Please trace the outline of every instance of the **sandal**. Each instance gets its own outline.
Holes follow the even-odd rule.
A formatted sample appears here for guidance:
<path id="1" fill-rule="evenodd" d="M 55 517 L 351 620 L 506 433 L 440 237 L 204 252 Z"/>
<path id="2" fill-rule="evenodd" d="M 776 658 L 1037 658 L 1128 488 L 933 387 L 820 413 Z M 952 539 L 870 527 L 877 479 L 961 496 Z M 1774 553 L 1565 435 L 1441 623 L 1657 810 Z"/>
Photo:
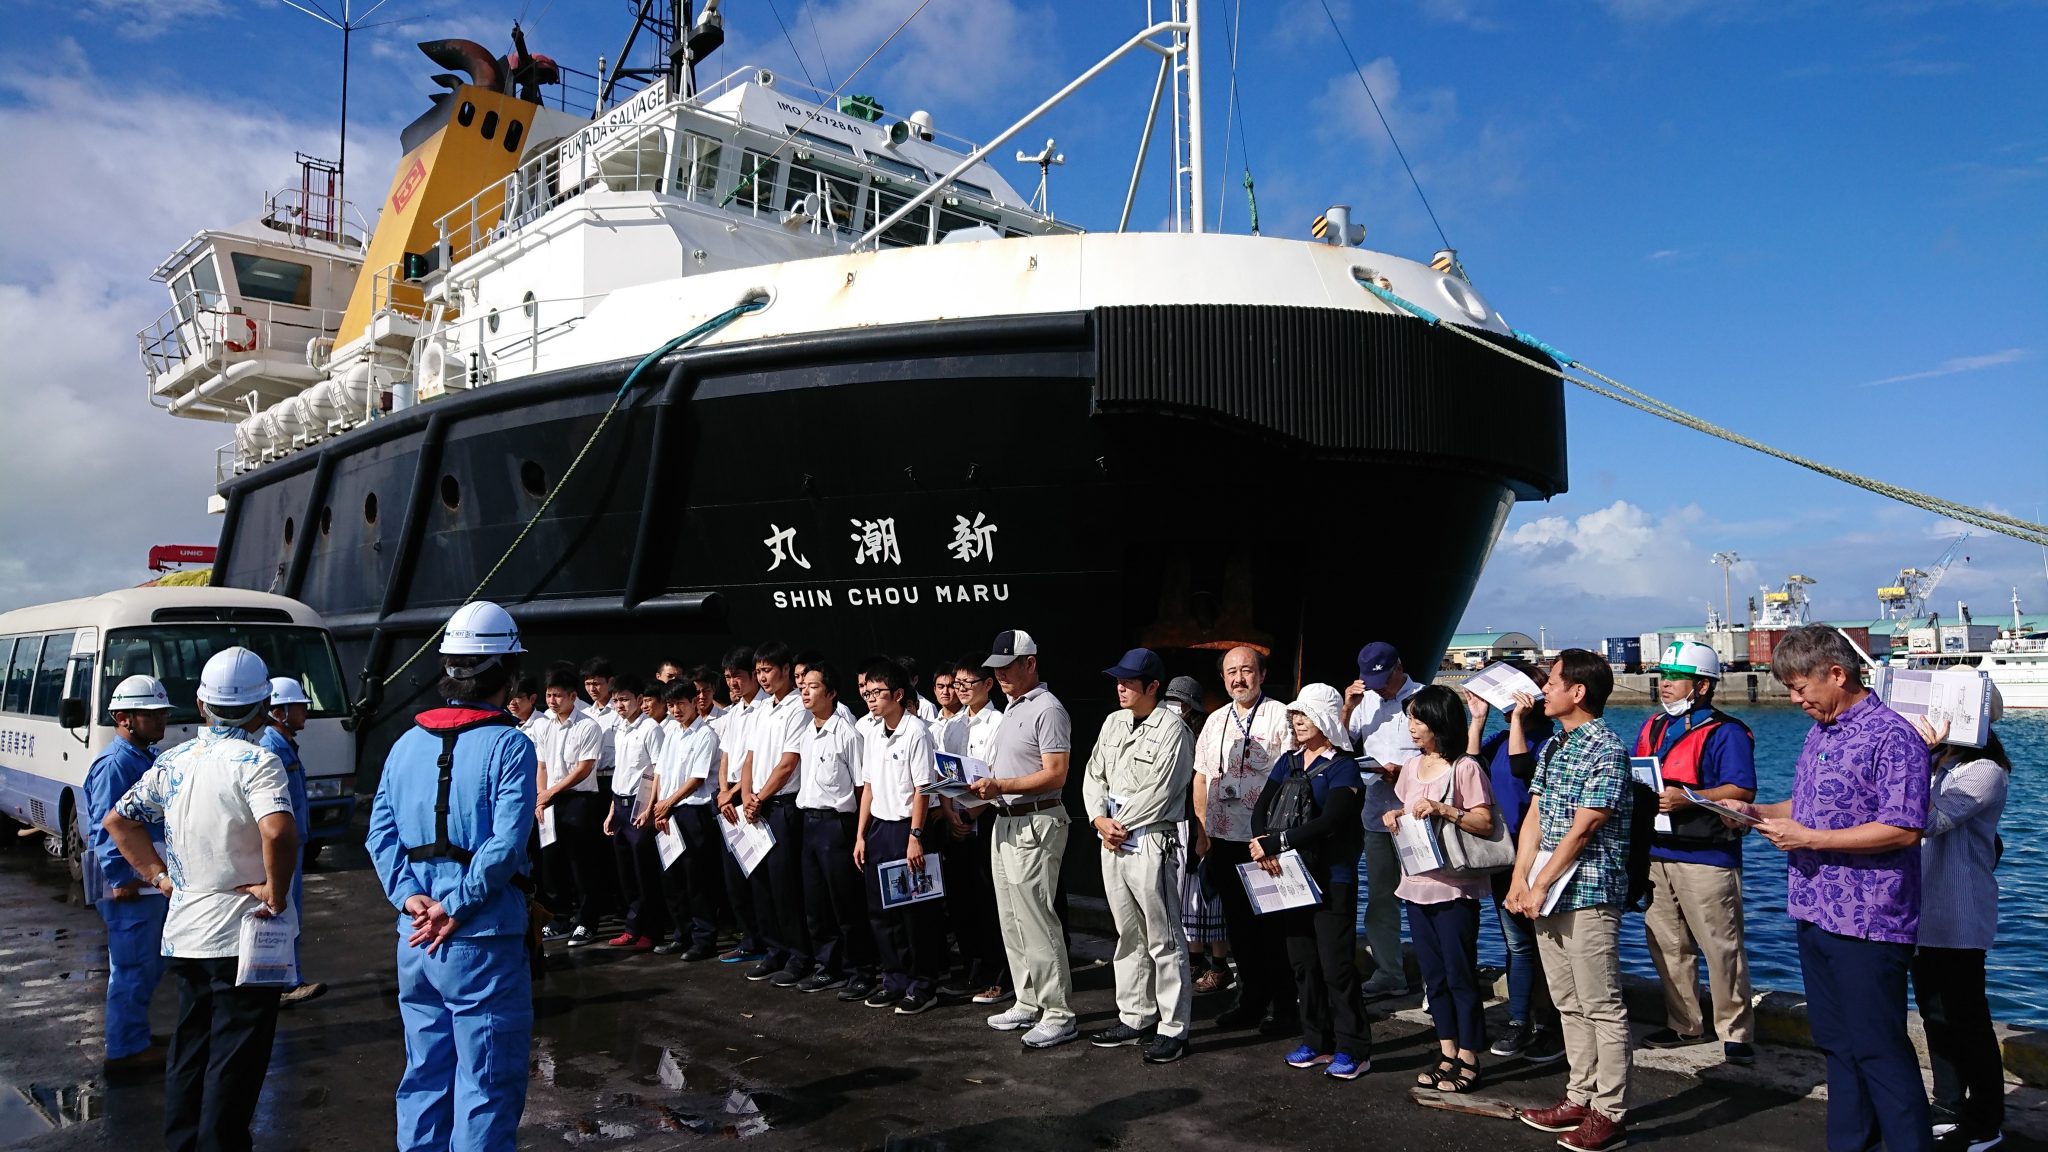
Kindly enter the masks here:
<path id="1" fill-rule="evenodd" d="M 1415 1082 L 1417 1087 L 1434 1088 L 1455 1074 L 1460 1063 L 1454 1056 L 1441 1056 L 1436 1066 L 1418 1073 Z"/>
<path id="2" fill-rule="evenodd" d="M 1480 1069 L 1477 1065 L 1460 1060 L 1449 1060 L 1445 1062 L 1454 1066 L 1453 1074 L 1440 1077 L 1434 1085 L 1435 1090 L 1442 1093 L 1463 1094 L 1471 1092 L 1477 1088 L 1481 1079 Z"/>

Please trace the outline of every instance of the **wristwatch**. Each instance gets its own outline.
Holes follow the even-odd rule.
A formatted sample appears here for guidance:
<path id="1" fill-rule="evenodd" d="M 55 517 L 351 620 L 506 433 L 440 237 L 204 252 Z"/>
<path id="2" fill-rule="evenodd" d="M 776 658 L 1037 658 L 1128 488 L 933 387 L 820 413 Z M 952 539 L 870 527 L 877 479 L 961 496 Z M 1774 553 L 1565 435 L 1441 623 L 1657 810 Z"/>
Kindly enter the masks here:
<path id="1" fill-rule="evenodd" d="M 909 837 L 922 841 L 923 829 L 919 828 L 913 828 L 909 830 Z"/>

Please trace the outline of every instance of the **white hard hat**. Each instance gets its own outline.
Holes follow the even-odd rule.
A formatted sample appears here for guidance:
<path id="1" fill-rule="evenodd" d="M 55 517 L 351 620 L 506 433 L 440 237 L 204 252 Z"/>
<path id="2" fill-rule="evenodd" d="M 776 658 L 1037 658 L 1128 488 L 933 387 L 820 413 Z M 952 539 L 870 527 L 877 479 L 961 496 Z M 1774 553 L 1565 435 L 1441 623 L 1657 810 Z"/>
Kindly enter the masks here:
<path id="1" fill-rule="evenodd" d="M 525 652 L 519 641 L 517 626 L 510 614 L 497 604 L 486 601 L 475 601 L 457 608 L 444 630 L 439 651 L 443 655 L 494 655 Z"/>
<path id="2" fill-rule="evenodd" d="M 248 649 L 239 646 L 228 648 L 214 654 L 203 667 L 196 695 L 201 703 L 225 707 L 240 707 L 268 702 L 272 689 L 268 670 L 262 659 Z"/>
<path id="3" fill-rule="evenodd" d="M 170 710 L 173 706 L 165 688 L 155 677 L 139 674 L 127 677 L 116 686 L 108 706 L 108 712 L 152 710 Z"/>
<path id="4" fill-rule="evenodd" d="M 273 708 L 294 704 L 311 704 L 298 680 L 291 677 L 275 677 L 270 680 L 270 704 Z"/>
<path id="5" fill-rule="evenodd" d="M 1695 641 L 1681 640 L 1675 642 L 1664 650 L 1657 670 L 1666 676 L 1676 675 L 1719 680 L 1722 676 L 1722 666 L 1717 652 L 1710 646 Z"/>

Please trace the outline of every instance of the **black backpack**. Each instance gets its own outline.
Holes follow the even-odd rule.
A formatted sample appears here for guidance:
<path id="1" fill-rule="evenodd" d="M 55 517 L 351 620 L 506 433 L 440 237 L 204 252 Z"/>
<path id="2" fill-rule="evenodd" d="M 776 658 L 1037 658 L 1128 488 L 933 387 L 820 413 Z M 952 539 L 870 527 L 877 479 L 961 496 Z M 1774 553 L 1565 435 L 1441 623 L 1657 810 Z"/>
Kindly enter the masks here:
<path id="1" fill-rule="evenodd" d="M 1283 783 L 1268 818 L 1268 832 L 1277 833 L 1299 828 L 1313 819 L 1315 811 L 1313 779 L 1336 760 L 1333 754 L 1318 760 L 1308 771 L 1289 776 Z"/>

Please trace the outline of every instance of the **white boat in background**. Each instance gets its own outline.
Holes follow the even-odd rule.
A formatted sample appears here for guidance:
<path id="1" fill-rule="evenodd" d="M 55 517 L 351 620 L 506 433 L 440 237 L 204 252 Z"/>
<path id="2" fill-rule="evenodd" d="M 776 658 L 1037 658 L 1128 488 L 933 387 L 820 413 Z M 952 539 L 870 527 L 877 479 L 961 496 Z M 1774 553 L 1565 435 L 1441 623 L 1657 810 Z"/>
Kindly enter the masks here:
<path id="1" fill-rule="evenodd" d="M 1969 667 L 1981 669 L 1998 688 L 2005 708 L 2019 710 L 2048 710 L 2048 632 L 2026 629 L 2017 587 L 2012 593 L 2013 627 L 1997 631 L 1996 638 L 1986 643 L 1970 643 L 1979 627 L 1966 625 L 1940 628 L 1941 650 L 1929 653 L 1916 652 L 1909 656 L 1909 667 Z M 1951 649 L 1950 639 L 1963 640 Z"/>

